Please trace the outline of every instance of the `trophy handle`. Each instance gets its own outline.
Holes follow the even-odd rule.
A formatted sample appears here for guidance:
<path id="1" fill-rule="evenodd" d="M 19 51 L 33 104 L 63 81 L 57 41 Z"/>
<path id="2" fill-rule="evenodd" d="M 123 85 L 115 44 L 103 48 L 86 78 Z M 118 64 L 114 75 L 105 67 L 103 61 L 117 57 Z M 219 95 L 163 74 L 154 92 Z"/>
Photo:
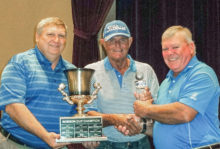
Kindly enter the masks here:
<path id="1" fill-rule="evenodd" d="M 63 100 L 68 102 L 69 104 L 74 105 L 74 104 L 70 99 L 66 92 L 64 91 L 65 87 L 66 87 L 64 83 L 60 83 L 58 90 L 59 90 L 64 97 L 63 96 Z"/>
<path id="2" fill-rule="evenodd" d="M 92 94 L 91 97 L 91 99 L 86 103 L 88 104 L 92 103 L 97 96 L 98 93 L 101 88 L 101 87 L 100 83 L 94 83 L 93 85 L 95 89 Z"/>

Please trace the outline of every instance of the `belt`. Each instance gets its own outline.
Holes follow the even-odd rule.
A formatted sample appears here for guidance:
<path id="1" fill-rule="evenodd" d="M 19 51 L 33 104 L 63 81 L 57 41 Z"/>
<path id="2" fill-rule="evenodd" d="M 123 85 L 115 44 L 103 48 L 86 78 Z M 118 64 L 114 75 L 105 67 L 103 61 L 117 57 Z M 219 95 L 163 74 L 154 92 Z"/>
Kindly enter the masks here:
<path id="1" fill-rule="evenodd" d="M 18 139 L 12 135 L 4 129 L 2 127 L 0 128 L 1 130 L 2 135 L 14 142 L 23 146 L 29 146 L 27 145 L 26 144 L 22 142 Z"/>
<path id="2" fill-rule="evenodd" d="M 110 145 L 114 147 L 120 146 L 119 147 L 125 146 L 123 147 L 132 146 L 136 146 L 137 147 L 142 144 L 142 143 L 147 141 L 147 137 L 146 136 L 141 139 L 137 141 L 129 142 L 114 142 L 106 141 L 109 142 Z"/>
<path id="3" fill-rule="evenodd" d="M 220 143 L 214 143 L 216 144 L 212 144 L 200 147 L 194 149 L 220 149 Z"/>

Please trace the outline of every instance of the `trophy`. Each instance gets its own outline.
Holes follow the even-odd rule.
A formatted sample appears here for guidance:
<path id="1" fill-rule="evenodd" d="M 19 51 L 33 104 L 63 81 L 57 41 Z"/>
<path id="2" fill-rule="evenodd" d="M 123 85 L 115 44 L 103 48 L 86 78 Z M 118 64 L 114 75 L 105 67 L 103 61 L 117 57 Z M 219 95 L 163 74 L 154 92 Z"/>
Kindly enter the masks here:
<path id="1" fill-rule="evenodd" d="M 146 80 L 143 79 L 144 77 L 142 72 L 137 72 L 135 76 L 136 79 L 135 84 L 136 90 L 136 94 L 138 94 L 139 99 L 137 100 L 140 100 L 142 98 L 143 94 L 145 91 L 145 87 L 147 87 L 147 83 Z M 153 120 L 151 119 L 146 119 L 146 122 L 147 126 L 151 125 L 153 124 Z"/>
<path id="2" fill-rule="evenodd" d="M 56 142 L 72 142 L 74 143 L 86 141 L 102 141 L 107 140 L 107 137 L 102 136 L 102 117 L 100 116 L 89 116 L 87 115 L 83 112 L 84 108 L 84 104 L 89 104 L 96 98 L 98 93 L 101 88 L 100 84 L 98 83 L 94 83 L 93 85 L 95 89 L 91 95 L 90 94 L 91 78 L 95 70 L 91 69 L 81 68 L 79 68 L 75 69 L 65 70 L 65 73 L 67 77 L 68 83 L 69 95 L 64 91 L 65 87 L 66 87 L 64 83 L 60 84 L 58 89 L 64 97 L 62 99 L 72 105 L 76 104 L 77 106 L 77 114 L 76 114 L 72 117 L 60 117 L 60 139 L 57 139 Z"/>
<path id="3" fill-rule="evenodd" d="M 135 82 L 136 92 L 137 94 L 141 95 L 141 92 L 142 94 L 145 90 L 145 88 L 147 85 L 145 80 L 143 80 L 143 73 L 141 72 L 137 72 L 135 76 L 136 80 Z"/>

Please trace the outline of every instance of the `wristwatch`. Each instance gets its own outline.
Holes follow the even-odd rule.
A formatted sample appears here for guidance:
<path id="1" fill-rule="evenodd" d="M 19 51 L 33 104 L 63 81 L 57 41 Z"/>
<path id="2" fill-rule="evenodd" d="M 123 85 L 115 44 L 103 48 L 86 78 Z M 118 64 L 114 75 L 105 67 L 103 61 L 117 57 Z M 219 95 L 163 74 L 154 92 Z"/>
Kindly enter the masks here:
<path id="1" fill-rule="evenodd" d="M 146 120 L 147 119 L 142 118 L 142 129 L 141 133 L 145 133 L 147 129 Z"/>

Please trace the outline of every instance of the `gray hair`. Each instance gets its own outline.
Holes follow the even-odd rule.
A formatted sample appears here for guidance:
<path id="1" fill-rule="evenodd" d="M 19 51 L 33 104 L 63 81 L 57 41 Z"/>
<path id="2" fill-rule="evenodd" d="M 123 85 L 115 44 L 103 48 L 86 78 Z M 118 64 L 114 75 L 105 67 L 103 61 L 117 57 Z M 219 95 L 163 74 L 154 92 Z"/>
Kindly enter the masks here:
<path id="1" fill-rule="evenodd" d="M 192 34 L 190 30 L 187 28 L 179 25 L 177 26 L 172 26 L 165 30 L 166 31 L 162 34 L 161 41 L 162 41 L 169 38 L 173 37 L 176 33 L 180 33 L 185 39 L 188 44 L 193 43 L 195 42 L 192 40 Z M 194 54 L 196 54 L 196 48 L 195 46 Z"/>
<path id="2" fill-rule="evenodd" d="M 63 26 L 65 28 L 65 32 L 67 35 L 67 27 L 66 25 L 60 18 L 56 17 L 50 17 L 48 18 L 42 19 L 38 24 L 36 27 L 36 32 L 39 36 L 41 34 L 44 27 L 50 25 Z"/>

